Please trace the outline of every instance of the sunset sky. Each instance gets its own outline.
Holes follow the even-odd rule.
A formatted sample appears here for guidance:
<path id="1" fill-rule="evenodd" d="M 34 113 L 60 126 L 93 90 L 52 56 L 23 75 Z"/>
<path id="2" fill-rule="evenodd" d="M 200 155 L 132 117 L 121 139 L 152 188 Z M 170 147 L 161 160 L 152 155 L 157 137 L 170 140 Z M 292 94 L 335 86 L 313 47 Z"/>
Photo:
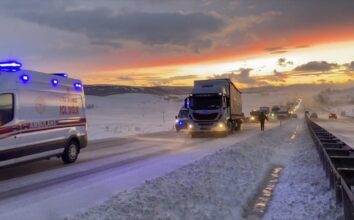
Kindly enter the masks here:
<path id="1" fill-rule="evenodd" d="M 293 84 L 354 83 L 354 0 L 187 0 L 46 0 L 0 0 L 0 23 L 1 29 L 0 60 L 16 59 L 22 62 L 25 68 L 46 72 L 66 72 L 70 75 L 81 79 L 88 84 L 110 84 L 140 86 L 191 86 L 195 79 L 230 78 L 241 87 L 276 86 Z"/>

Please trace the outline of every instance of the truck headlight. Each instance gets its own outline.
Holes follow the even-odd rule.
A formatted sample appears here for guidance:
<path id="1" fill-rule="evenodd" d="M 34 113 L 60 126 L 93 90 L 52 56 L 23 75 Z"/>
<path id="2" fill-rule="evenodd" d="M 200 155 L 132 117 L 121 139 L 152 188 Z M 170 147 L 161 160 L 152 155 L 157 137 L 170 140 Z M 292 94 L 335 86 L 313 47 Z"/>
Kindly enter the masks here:
<path id="1" fill-rule="evenodd" d="M 223 123 L 219 123 L 218 126 L 220 128 L 224 128 L 224 124 Z"/>
<path id="2" fill-rule="evenodd" d="M 254 118 L 256 117 L 252 116 L 250 118 L 252 121 L 256 119 Z"/>
<path id="3" fill-rule="evenodd" d="M 175 122 L 178 123 L 179 121 L 180 120 L 176 119 Z"/>
<path id="4" fill-rule="evenodd" d="M 188 126 L 189 129 L 192 129 L 193 127 L 192 123 L 191 125 L 190 123 Z"/>

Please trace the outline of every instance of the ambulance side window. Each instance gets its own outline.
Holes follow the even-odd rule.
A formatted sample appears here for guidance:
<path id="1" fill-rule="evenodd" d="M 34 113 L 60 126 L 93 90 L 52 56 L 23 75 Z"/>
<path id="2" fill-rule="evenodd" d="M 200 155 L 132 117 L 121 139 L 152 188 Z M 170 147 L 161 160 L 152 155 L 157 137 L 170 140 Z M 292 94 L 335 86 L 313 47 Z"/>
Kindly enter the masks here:
<path id="1" fill-rule="evenodd" d="M 0 126 L 2 126 L 10 122 L 14 119 L 14 98 L 13 94 L 0 94 Z"/>

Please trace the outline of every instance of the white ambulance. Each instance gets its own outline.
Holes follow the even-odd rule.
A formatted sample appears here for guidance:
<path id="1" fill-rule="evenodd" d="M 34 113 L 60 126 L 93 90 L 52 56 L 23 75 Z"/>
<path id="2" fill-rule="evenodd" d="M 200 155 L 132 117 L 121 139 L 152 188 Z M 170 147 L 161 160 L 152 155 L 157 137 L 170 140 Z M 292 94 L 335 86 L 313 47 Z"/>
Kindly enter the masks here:
<path id="1" fill-rule="evenodd" d="M 32 71 L 22 70 L 22 64 L 15 61 L 0 62 L 0 167 L 40 159 L 47 159 L 54 156 L 61 157 L 64 163 L 71 163 L 76 161 L 80 150 L 87 146 L 87 131 L 85 111 L 85 100 L 82 83 L 80 80 L 68 78 L 66 74 L 48 74 Z"/>

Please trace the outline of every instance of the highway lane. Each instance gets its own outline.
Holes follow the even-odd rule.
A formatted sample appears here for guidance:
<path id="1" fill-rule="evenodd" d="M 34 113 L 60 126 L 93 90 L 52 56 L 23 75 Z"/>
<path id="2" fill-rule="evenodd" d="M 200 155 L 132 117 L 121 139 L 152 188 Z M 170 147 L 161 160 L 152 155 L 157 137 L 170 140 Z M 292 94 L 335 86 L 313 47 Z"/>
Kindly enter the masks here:
<path id="1" fill-rule="evenodd" d="M 38 220 L 45 219 L 62 219 L 65 215 L 62 210 L 68 213 L 74 213 L 81 209 L 85 209 L 105 200 L 120 192 L 134 188 L 150 179 L 157 178 L 202 158 L 219 150 L 246 140 L 261 132 L 258 124 L 245 124 L 242 130 L 228 137 L 222 138 L 191 138 L 186 133 L 164 132 L 91 142 L 88 148 L 83 150 L 77 163 L 63 166 L 58 158 L 48 161 L 39 161 L 32 163 L 15 166 L 0 170 L 2 178 L 0 182 L 0 219 L 21 219 L 24 215 L 31 219 L 31 213 L 37 213 L 32 217 Z M 267 129 L 278 127 L 279 123 L 267 124 Z"/>
<path id="2" fill-rule="evenodd" d="M 59 159 L 46 160 L 29 163 L 1 169 L 0 192 L 0 200 L 3 200 L 37 190 L 42 190 L 49 187 L 88 176 L 125 166 L 134 164 L 154 158 L 163 156 L 167 157 L 172 154 L 185 154 L 202 147 L 206 144 L 215 143 L 215 148 L 209 148 L 207 151 L 213 152 L 223 147 L 223 144 L 237 143 L 259 132 L 257 124 L 246 124 L 242 131 L 226 138 L 197 138 L 193 139 L 187 134 L 183 132 L 179 133 L 173 132 L 165 132 L 134 136 L 123 138 L 112 139 L 95 141 L 90 143 L 88 147 L 81 152 L 79 159 L 76 164 L 67 165 L 63 165 Z"/>

